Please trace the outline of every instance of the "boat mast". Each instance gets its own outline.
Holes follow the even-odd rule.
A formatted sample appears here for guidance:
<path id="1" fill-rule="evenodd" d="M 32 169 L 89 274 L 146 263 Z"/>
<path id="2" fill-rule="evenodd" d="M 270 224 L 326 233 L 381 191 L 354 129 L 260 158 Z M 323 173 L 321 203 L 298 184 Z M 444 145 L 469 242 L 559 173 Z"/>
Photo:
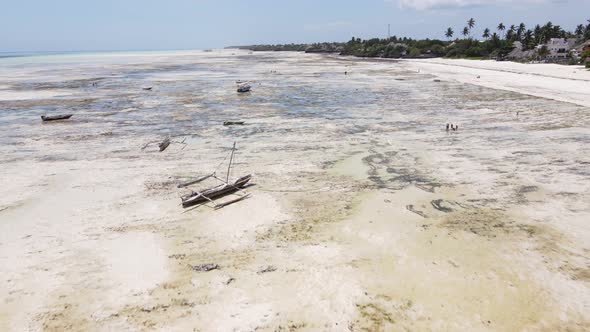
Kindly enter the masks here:
<path id="1" fill-rule="evenodd" d="M 236 142 L 234 142 L 232 149 L 232 150 L 229 163 L 228 168 L 226 179 L 226 183 L 228 183 L 229 179 L 230 172 L 231 166 L 232 163 L 235 150 Z"/>

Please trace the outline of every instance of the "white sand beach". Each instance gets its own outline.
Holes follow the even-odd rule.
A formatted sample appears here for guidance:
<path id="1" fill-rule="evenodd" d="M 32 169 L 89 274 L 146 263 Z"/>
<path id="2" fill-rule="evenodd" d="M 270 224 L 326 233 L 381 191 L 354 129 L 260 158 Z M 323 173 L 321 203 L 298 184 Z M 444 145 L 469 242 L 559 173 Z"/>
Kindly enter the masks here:
<path id="1" fill-rule="evenodd" d="M 450 79 L 465 83 L 474 84 L 486 87 L 521 93 L 544 98 L 573 103 L 584 106 L 590 106 L 590 71 L 581 66 L 568 66 L 553 64 L 524 64 L 506 61 L 501 62 L 488 60 L 488 61 L 455 59 L 429 59 L 427 60 L 408 60 L 411 66 L 446 79 Z"/>
<path id="2" fill-rule="evenodd" d="M 576 67 L 449 60 L 385 62 L 292 53 L 249 53 L 235 50 L 207 51 L 38 57 L 24 67 L 15 60 L 0 62 L 0 163 L 0 331 L 547 331 L 586 331 L 590 329 L 590 74 Z M 238 148 L 231 178 L 253 173 L 252 197 L 218 210 L 205 206 L 189 210 L 182 209 L 178 183 L 213 172 L 225 176 L 228 152 L 234 141 Z M 145 143 L 169 136 L 188 145 L 173 144 L 162 153 L 154 145 L 142 150 Z M 74 113 L 69 121 L 42 124 L 40 114 Z M 237 80 L 253 81 L 252 93 L 239 96 L 234 88 Z M 215 263 L 218 268 L 205 272 L 193 267 Z M 245 120 L 244 126 L 222 126 L 228 120 Z M 459 131 L 445 131 L 447 122 L 459 125 Z"/>

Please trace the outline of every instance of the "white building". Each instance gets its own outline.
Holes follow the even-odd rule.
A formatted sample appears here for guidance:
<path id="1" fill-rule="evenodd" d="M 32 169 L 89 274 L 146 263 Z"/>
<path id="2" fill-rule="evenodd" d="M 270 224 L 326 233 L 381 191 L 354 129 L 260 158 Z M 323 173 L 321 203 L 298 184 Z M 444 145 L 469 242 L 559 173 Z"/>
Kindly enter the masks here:
<path id="1" fill-rule="evenodd" d="M 565 59 L 570 51 L 573 47 L 575 43 L 575 39 L 573 38 L 568 39 L 564 38 L 551 38 L 546 45 L 550 53 L 547 57 L 549 59 Z"/>

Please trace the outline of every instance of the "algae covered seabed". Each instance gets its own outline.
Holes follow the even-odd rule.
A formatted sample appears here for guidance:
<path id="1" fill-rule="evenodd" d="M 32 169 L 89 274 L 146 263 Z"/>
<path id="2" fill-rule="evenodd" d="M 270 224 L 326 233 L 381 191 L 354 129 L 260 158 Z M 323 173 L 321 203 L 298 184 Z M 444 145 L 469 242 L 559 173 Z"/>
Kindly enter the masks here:
<path id="1" fill-rule="evenodd" d="M 590 109 L 572 104 L 440 79 L 405 62 L 383 62 L 290 53 L 249 53 L 229 50 L 209 52 L 127 53 L 69 55 L 7 59 L 0 63 L 0 293 L 0 331 L 42 330 L 291 331 L 325 330 L 344 331 L 434 330 L 503 331 L 580 331 L 589 329 L 590 281 Z M 252 197 L 217 211 L 203 207 L 183 214 L 177 182 L 209 173 L 224 161 L 234 140 L 239 148 L 232 177 L 253 173 Z M 174 144 L 160 154 L 155 147 L 140 150 L 143 145 L 169 135 L 188 146 Z M 41 124 L 40 114 L 75 113 L 70 121 Z M 253 80 L 253 92 L 239 96 L 235 90 L 235 80 Z M 217 264 L 219 268 L 203 273 L 192 268 L 202 264 Z M 244 120 L 245 126 L 222 126 L 227 120 Z M 459 132 L 445 132 L 446 123 L 459 124 Z"/>

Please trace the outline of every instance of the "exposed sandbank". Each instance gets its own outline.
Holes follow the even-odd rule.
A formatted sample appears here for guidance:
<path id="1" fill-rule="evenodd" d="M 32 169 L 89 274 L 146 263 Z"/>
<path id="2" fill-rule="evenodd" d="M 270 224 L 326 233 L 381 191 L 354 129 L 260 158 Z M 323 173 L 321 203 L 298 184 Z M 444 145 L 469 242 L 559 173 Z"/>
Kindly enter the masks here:
<path id="1" fill-rule="evenodd" d="M 502 87 L 519 75 L 535 85 L 530 75 L 485 70 L 480 77 L 497 85 L 492 89 L 465 83 L 476 75 L 471 68 L 422 62 L 370 62 L 291 53 L 196 52 L 51 58 L 60 65 L 43 64 L 44 75 L 38 78 L 35 66 L 17 69 L 3 68 L 2 91 L 27 91 L 28 87 L 72 92 L 68 97 L 0 101 L 0 162 L 0 331 L 126 330 L 271 331 L 353 330 L 583 331 L 590 328 L 590 227 L 590 143 L 590 120 L 587 107 L 507 91 Z M 254 173 L 253 197 L 217 211 L 203 207 L 183 214 L 177 182 L 209 173 L 222 163 L 233 140 L 239 143 L 233 176 Z M 163 153 L 140 147 L 167 134 L 186 139 L 187 147 L 173 145 Z M 72 121 L 42 125 L 39 114 L 65 111 L 74 111 Z M 237 78 L 255 80 L 252 94 L 238 96 L 234 91 Z M 579 91 L 557 83 L 552 93 L 573 101 Z M 219 270 L 196 272 L 191 266 L 218 263 Z M 223 120 L 246 120 L 245 126 L 224 127 Z M 445 123 L 460 124 L 459 132 L 444 132 Z M 534 90 L 521 83 L 514 90 Z M 143 86 L 154 86 L 152 93 L 141 90 Z"/>

